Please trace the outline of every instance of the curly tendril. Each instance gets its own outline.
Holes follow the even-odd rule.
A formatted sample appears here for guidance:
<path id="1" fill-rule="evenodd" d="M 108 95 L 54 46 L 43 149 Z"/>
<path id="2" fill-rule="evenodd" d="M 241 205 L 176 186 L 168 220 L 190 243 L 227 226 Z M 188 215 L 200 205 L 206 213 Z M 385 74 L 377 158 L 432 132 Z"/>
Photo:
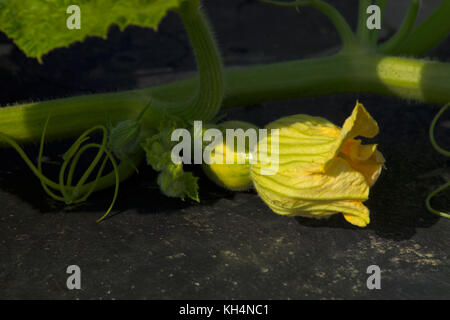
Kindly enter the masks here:
<path id="1" fill-rule="evenodd" d="M 429 132 L 430 141 L 433 146 L 437 151 L 445 156 L 450 157 L 450 151 L 445 150 L 438 145 L 435 139 L 434 132 L 435 127 L 437 122 L 443 113 L 450 107 L 450 103 L 449 103 L 443 107 L 434 118 L 431 124 Z M 426 207 L 430 212 L 446 218 L 450 218 L 450 214 L 436 210 L 431 206 L 431 199 L 437 194 L 450 187 L 450 182 L 448 182 L 441 186 L 429 194 L 426 200 Z"/>
<path id="2" fill-rule="evenodd" d="M 0 132 L 0 139 L 7 143 L 16 150 L 27 165 L 37 177 L 39 179 L 44 190 L 49 196 L 58 201 L 62 201 L 68 204 L 79 203 L 85 201 L 96 189 L 97 184 L 101 177 L 106 165 L 109 159 L 112 164 L 115 176 L 115 189 L 112 201 L 107 211 L 97 222 L 99 222 L 106 218 L 112 209 L 117 198 L 119 185 L 119 173 L 116 161 L 111 152 L 107 149 L 108 133 L 107 129 L 101 125 L 95 126 L 87 130 L 77 139 L 63 156 L 64 161 L 60 168 L 58 184 L 45 176 L 42 171 L 42 158 L 45 140 L 45 136 L 49 120 L 48 116 L 44 126 L 40 144 L 37 167 L 32 162 L 21 147 L 10 137 Z M 86 151 L 97 147 L 98 151 L 94 159 L 86 170 L 76 184 L 73 184 L 73 177 L 80 158 Z M 89 135 L 96 131 L 100 131 L 103 135 L 101 144 L 96 143 L 82 144 L 90 139 Z M 89 178 L 101 160 L 101 164 L 95 178 L 92 182 L 86 183 L 87 179 Z"/>

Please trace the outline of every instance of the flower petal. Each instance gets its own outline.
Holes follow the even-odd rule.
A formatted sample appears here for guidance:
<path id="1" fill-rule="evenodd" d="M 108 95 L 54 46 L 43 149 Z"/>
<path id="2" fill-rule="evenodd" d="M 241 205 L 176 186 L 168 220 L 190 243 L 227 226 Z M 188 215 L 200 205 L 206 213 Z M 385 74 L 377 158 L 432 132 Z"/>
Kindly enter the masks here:
<path id="1" fill-rule="evenodd" d="M 365 227 L 370 223 L 369 212 L 368 208 L 360 202 L 354 201 L 349 201 L 342 205 L 346 207 L 340 210 L 343 214 L 344 218 L 350 223 L 357 226 L 361 227 Z"/>
<path id="2" fill-rule="evenodd" d="M 278 159 L 278 162 L 280 170 L 287 171 L 293 168 L 311 171 L 318 171 L 329 158 L 330 151 L 334 151 L 336 140 L 340 133 L 340 128 L 323 118 L 300 114 L 282 118 L 269 124 L 265 127 L 268 131 L 268 136 L 260 140 L 258 144 L 258 150 L 270 150 L 274 139 L 271 134 L 271 130 L 275 129 L 279 130 L 278 142 L 280 151 L 276 154 L 271 154 L 271 159 Z M 270 162 L 264 161 L 268 159 L 259 159 L 257 166 L 262 167 L 270 166 Z"/>
<path id="3" fill-rule="evenodd" d="M 271 192 L 260 187 L 256 186 L 258 192 L 261 197 L 275 213 L 287 216 L 299 216 L 318 219 L 327 218 L 332 215 L 341 212 L 346 220 L 352 224 L 360 227 L 364 227 L 370 223 L 369 212 L 368 208 L 363 205 L 361 201 L 350 200 L 330 201 L 325 201 L 291 200 L 287 201 L 278 195 L 278 197 Z"/>
<path id="4" fill-rule="evenodd" d="M 363 201 L 368 199 L 369 191 L 369 187 L 363 175 L 351 168 L 350 164 L 342 158 L 338 157 L 332 163 L 324 173 L 301 171 L 293 172 L 295 171 L 285 172 L 280 171 L 275 175 L 260 175 L 258 171 L 252 166 L 251 171 L 255 187 L 259 190 L 259 186 L 265 190 L 273 193 L 273 197 L 286 202 L 298 200 L 326 201 L 331 200 L 356 200 Z"/>
<path id="5" fill-rule="evenodd" d="M 360 140 L 351 139 L 346 142 L 341 150 L 341 156 L 345 158 L 348 161 L 352 168 L 364 175 L 369 186 L 373 186 L 377 180 L 381 173 L 385 160 L 381 152 L 377 151 L 377 145 L 362 145 Z"/>
<path id="6" fill-rule="evenodd" d="M 340 138 L 344 140 L 352 138 L 359 136 L 367 137 L 368 138 L 372 138 L 378 134 L 379 130 L 377 122 L 374 120 L 361 103 L 357 102 L 351 116 L 345 121 L 340 134 Z"/>
<path id="7" fill-rule="evenodd" d="M 325 164 L 324 168 L 329 165 L 332 159 L 335 158 L 348 141 L 358 136 L 364 136 L 362 137 L 372 138 L 378 134 L 379 128 L 377 123 L 370 115 L 361 103 L 357 102 L 355 107 L 350 117 L 348 117 L 344 123 L 339 136 L 337 139 L 332 152 L 330 152 L 328 161 Z"/>

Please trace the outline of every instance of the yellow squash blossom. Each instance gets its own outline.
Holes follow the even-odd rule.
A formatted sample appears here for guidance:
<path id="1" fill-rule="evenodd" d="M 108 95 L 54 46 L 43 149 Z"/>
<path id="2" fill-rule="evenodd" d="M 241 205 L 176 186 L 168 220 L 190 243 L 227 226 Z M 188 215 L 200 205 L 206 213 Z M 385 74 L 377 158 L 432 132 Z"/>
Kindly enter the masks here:
<path id="1" fill-rule="evenodd" d="M 385 157 L 377 150 L 377 145 L 363 145 L 360 140 L 354 139 L 359 136 L 371 138 L 377 135 L 379 130 L 378 125 L 361 104 L 357 103 L 351 115 L 340 128 L 323 118 L 304 115 L 295 115 L 282 118 L 267 125 L 266 129 L 279 129 L 279 144 L 278 153 L 274 158 L 273 154 L 269 157 L 259 154 L 257 163 L 251 165 L 251 175 L 255 188 L 260 196 L 274 212 L 282 215 L 318 218 L 325 218 L 336 213 L 342 213 L 345 219 L 352 224 L 362 227 L 366 226 L 370 221 L 368 208 L 362 204 L 368 199 L 370 187 L 374 185 L 381 172 Z M 271 166 L 272 159 L 278 159 L 277 167 L 278 171 L 271 174 L 262 174 L 263 170 Z M 272 141 L 270 134 L 259 142 L 258 148 L 268 150 Z"/>

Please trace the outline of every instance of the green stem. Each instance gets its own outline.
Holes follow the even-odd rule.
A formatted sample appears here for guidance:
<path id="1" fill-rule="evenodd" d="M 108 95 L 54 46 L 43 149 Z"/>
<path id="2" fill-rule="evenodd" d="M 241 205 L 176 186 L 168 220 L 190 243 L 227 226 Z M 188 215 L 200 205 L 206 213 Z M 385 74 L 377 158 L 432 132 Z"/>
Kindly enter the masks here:
<path id="1" fill-rule="evenodd" d="M 367 8 L 372 4 L 372 0 L 360 0 L 359 3 L 359 12 L 358 17 L 357 32 L 357 36 L 361 44 L 367 46 L 369 43 L 371 31 L 367 27 Z"/>
<path id="2" fill-rule="evenodd" d="M 35 138 L 42 135 L 42 125 L 50 115 L 52 125 L 47 128 L 47 139 L 52 140 L 73 137 L 99 124 L 106 124 L 109 116 L 112 121 L 117 121 L 136 117 L 142 108 L 148 101 L 148 97 L 141 91 L 128 91 L 113 93 L 88 95 L 19 105 L 9 107 L 5 107 L 0 110 L 6 117 L 0 117 L 0 127 L 1 132 L 10 136 L 20 143 L 30 141 L 39 141 Z"/>
<path id="3" fill-rule="evenodd" d="M 269 101 L 282 100 L 314 96 L 344 93 L 373 93 L 389 95 L 431 103 L 443 104 L 450 101 L 450 64 L 430 61 L 385 56 L 376 54 L 339 54 L 334 56 L 323 58 L 292 61 L 260 66 L 244 67 L 226 72 L 226 96 L 223 104 L 223 108 L 252 105 Z M 157 87 L 148 90 L 148 94 L 159 95 L 175 94 L 181 96 L 187 95 L 196 85 L 189 80 L 179 82 Z"/>
<path id="4" fill-rule="evenodd" d="M 210 25 L 205 15 L 199 7 L 185 1 L 177 11 L 183 22 L 193 48 L 196 59 L 199 72 L 198 84 L 194 90 L 195 94 L 187 100 L 165 101 L 155 101 L 157 109 L 170 111 L 186 120 L 209 120 L 213 118 L 219 110 L 224 94 L 224 84 L 222 60 Z M 164 98 L 171 97 L 170 95 Z"/>
<path id="5" fill-rule="evenodd" d="M 382 26 L 383 28 L 384 15 L 387 3 L 387 0 L 377 0 L 373 3 L 376 5 L 380 8 L 381 19 Z M 372 47 L 376 47 L 379 38 L 379 34 L 380 30 L 376 29 L 371 31 L 370 36 L 369 42 Z"/>
<path id="6" fill-rule="evenodd" d="M 448 36 L 450 32 L 450 1 L 444 0 L 440 5 L 423 23 L 416 27 L 405 42 L 397 50 L 391 53 L 398 55 L 406 55 L 421 56 L 432 49 Z"/>
<path id="7" fill-rule="evenodd" d="M 396 34 L 378 48 L 377 52 L 388 54 L 397 51 L 401 47 L 403 42 L 406 40 L 414 26 L 417 18 L 420 7 L 421 1 L 419 0 L 411 0 L 409 8 L 406 16 L 402 24 Z"/>
<path id="8" fill-rule="evenodd" d="M 376 54 L 340 54 L 324 58 L 292 61 L 259 66 L 252 66 L 226 71 L 226 96 L 223 102 L 224 108 L 252 105 L 269 101 L 282 100 L 312 96 L 345 93 L 373 93 L 391 95 L 410 100 L 412 99 L 429 103 L 444 104 L 450 101 L 450 64 L 438 62 L 385 56 Z M 71 137 L 76 136 L 87 129 L 106 120 L 106 110 L 110 110 L 113 120 L 120 121 L 138 115 L 146 103 L 151 99 L 161 99 L 165 97 L 173 97 L 180 100 L 189 98 L 198 85 L 197 78 L 189 79 L 155 87 L 118 93 L 94 95 L 62 99 L 0 109 L 0 131 L 19 142 L 38 142 L 42 133 L 42 125 L 51 111 L 52 124 L 48 129 L 48 136 L 54 138 Z M 147 113 L 142 120 L 146 125 L 156 127 L 155 121 L 156 117 L 149 117 Z"/>

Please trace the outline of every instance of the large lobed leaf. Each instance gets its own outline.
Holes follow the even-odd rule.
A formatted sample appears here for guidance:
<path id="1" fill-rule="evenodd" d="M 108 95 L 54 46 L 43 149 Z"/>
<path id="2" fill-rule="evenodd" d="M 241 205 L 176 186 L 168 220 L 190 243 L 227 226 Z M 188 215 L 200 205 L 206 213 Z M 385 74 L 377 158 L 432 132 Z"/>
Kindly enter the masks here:
<path id="1" fill-rule="evenodd" d="M 0 0 L 0 30 L 7 34 L 27 56 L 41 59 L 42 55 L 56 48 L 67 46 L 74 42 L 83 40 L 88 36 L 97 36 L 106 38 L 109 27 L 114 24 L 119 26 L 122 30 L 129 25 L 134 25 L 152 28 L 156 29 L 159 23 L 169 10 L 178 7 L 183 0 L 58 0 Z M 70 5 L 78 5 L 81 10 L 81 29 L 69 30 L 66 26 L 66 20 L 70 15 L 65 12 Z"/>

